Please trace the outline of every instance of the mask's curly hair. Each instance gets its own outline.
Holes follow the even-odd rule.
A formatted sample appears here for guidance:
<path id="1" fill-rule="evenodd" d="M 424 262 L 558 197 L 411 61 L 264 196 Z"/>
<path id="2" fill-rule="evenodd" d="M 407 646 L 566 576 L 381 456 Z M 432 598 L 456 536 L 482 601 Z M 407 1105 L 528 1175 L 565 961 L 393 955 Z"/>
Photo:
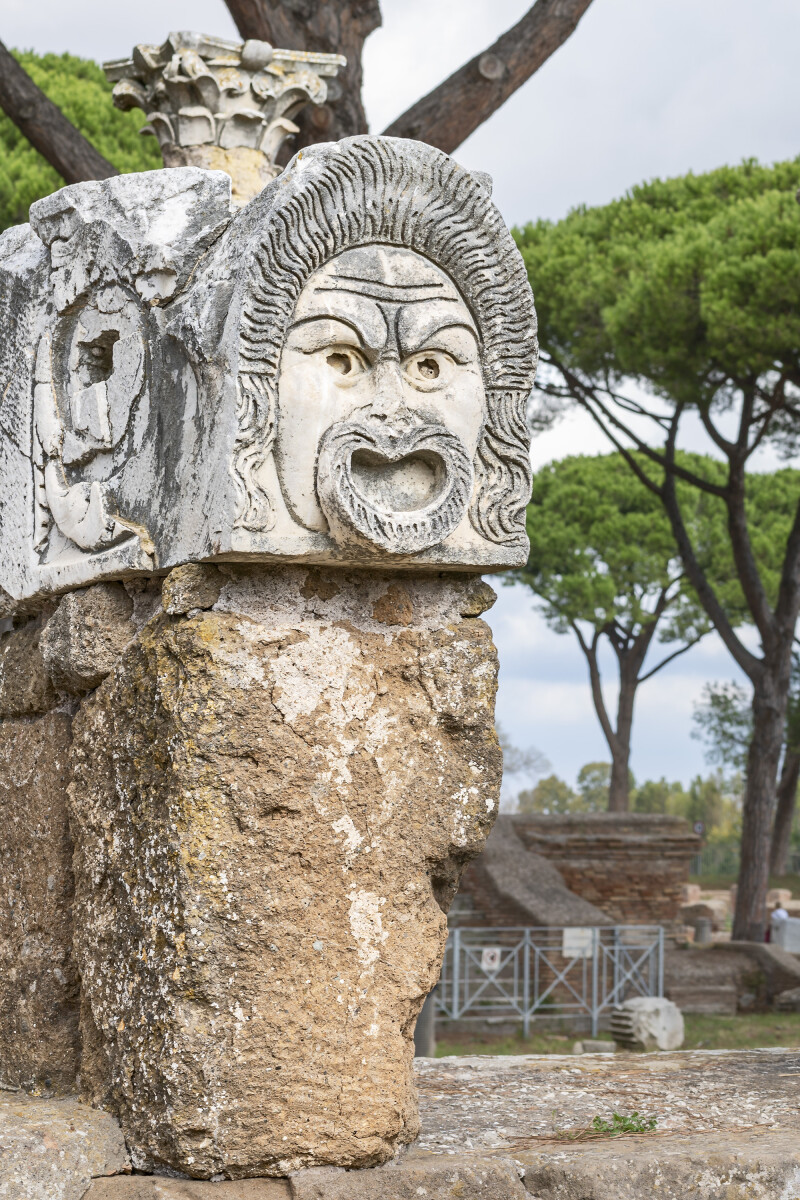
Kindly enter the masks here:
<path id="1" fill-rule="evenodd" d="M 409 140 L 360 136 L 309 148 L 296 155 L 284 173 L 248 206 L 250 222 L 257 224 L 259 246 L 249 265 L 241 324 L 238 387 L 238 432 L 233 471 L 239 493 L 237 525 L 253 530 L 269 529 L 274 519 L 272 502 L 256 478 L 274 443 L 281 352 L 300 292 L 312 273 L 335 256 L 354 247 L 379 243 L 409 248 L 427 257 L 453 279 L 473 315 L 481 340 L 481 358 L 487 399 L 487 417 L 477 453 L 475 486 L 469 514 L 475 529 L 492 542 L 513 543 L 525 538 L 525 511 L 530 495 L 531 480 L 525 410 L 537 363 L 536 322 L 533 299 L 521 257 L 483 183 L 436 148 Z"/>

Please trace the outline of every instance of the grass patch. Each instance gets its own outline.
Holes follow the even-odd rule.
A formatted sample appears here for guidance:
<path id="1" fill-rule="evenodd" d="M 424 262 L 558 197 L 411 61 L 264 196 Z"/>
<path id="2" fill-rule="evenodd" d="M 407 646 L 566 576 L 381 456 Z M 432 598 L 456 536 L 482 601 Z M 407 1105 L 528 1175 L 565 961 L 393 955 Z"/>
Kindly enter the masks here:
<path id="1" fill-rule="evenodd" d="M 689 1014 L 685 1015 L 686 1037 L 683 1049 L 742 1049 L 766 1047 L 800 1046 L 800 1013 L 756 1013 L 733 1016 Z M 437 1056 L 462 1055 L 570 1054 L 574 1041 L 586 1038 L 588 1034 L 559 1035 L 550 1033 L 532 1034 L 527 1040 L 520 1035 L 495 1036 L 487 1033 L 477 1033 L 471 1037 L 463 1035 L 449 1036 L 445 1027 L 440 1026 L 437 1035 Z M 611 1042 L 610 1034 L 600 1033 L 599 1039 Z"/>

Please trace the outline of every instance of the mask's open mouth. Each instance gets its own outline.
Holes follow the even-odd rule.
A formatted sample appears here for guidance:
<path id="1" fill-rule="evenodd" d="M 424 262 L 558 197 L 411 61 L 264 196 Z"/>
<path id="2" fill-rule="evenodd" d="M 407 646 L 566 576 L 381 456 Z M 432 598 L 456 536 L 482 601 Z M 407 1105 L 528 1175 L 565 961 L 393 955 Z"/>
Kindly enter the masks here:
<path id="1" fill-rule="evenodd" d="M 341 544 L 365 542 L 394 554 L 414 554 L 440 543 L 456 528 L 466 512 L 473 488 L 473 465 L 461 438 L 441 425 L 423 424 L 393 429 L 378 423 L 345 422 L 330 427 L 321 439 L 317 470 L 317 495 L 333 536 Z"/>
<path id="2" fill-rule="evenodd" d="M 393 460 L 375 450 L 361 447 L 355 450 L 350 461 L 350 476 L 354 489 L 375 509 L 387 513 L 414 512 L 434 504 L 443 491 L 447 481 L 447 467 L 441 456 L 427 449 Z"/>

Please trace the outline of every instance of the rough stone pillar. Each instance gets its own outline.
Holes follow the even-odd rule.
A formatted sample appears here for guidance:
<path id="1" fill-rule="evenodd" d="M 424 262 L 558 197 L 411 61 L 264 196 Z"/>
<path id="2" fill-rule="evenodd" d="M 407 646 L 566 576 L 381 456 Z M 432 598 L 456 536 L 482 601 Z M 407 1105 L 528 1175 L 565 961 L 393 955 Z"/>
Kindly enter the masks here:
<path id="1" fill-rule="evenodd" d="M 168 1165 L 198 1177 L 282 1174 L 322 1161 L 360 1167 L 382 1162 L 418 1133 L 417 1104 L 411 1077 L 414 1019 L 438 976 L 446 933 L 445 914 L 464 863 L 478 851 L 496 814 L 502 761 L 492 723 L 497 661 L 487 625 L 476 618 L 493 594 L 477 580 L 287 568 L 207 570 L 188 587 L 178 573 L 165 586 L 166 613 L 148 625 L 75 720 L 71 817 L 76 841 L 76 952 L 82 983 L 83 1080 L 92 1101 L 119 1114 L 135 1166 Z M 201 610 L 223 584 L 214 611 Z"/>

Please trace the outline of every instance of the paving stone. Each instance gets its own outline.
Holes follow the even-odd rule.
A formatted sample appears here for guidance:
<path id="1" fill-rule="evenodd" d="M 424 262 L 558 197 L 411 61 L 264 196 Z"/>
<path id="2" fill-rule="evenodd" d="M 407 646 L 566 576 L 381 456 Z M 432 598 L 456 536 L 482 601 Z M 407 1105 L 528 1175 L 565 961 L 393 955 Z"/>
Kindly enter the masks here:
<path id="1" fill-rule="evenodd" d="M 774 1131 L 787 1130 L 800 1148 L 800 1051 L 788 1049 L 658 1052 L 647 1054 L 456 1057 L 415 1061 L 423 1129 L 414 1150 L 444 1155 L 495 1151 L 516 1157 L 518 1151 L 535 1149 L 543 1140 L 552 1139 L 554 1128 L 572 1134 L 588 1127 L 596 1115 L 607 1119 L 615 1112 L 657 1116 L 659 1135 L 705 1135 L 706 1141 L 762 1127 L 771 1143 Z M 551 1153 L 563 1152 L 548 1141 Z"/>
<path id="2" fill-rule="evenodd" d="M 418 1060 L 415 1067 L 421 1093 L 422 1137 L 405 1155 L 382 1167 L 351 1170 L 328 1168 L 305 1170 L 284 1178 L 210 1182 L 156 1176 L 112 1174 L 128 1169 L 118 1129 L 109 1116 L 70 1102 L 34 1101 L 16 1098 L 0 1103 L 0 1199 L 5 1200 L 418 1200 L 522 1200 L 526 1196 L 541 1200 L 799 1200 L 800 1188 L 800 1056 L 796 1050 L 767 1050 L 600 1056 L 519 1056 Z M 635 1111 L 657 1117 L 657 1128 L 648 1134 L 575 1141 L 594 1116 Z"/>
<path id="3" fill-rule="evenodd" d="M 82 1200 L 94 1177 L 122 1173 L 130 1168 L 120 1127 L 110 1115 L 90 1109 L 72 1100 L 38 1100 L 19 1095 L 11 1097 L 0 1095 L 0 1199 L 5 1200 Z"/>
<path id="4" fill-rule="evenodd" d="M 554 1147 L 538 1152 L 523 1152 L 516 1157 L 524 1169 L 524 1184 L 528 1195 L 540 1200 L 796 1200 L 800 1195 L 800 1149 L 796 1130 L 775 1133 L 765 1128 L 757 1134 L 716 1137 L 710 1143 L 707 1135 L 621 1138 L 580 1146 Z"/>
<path id="5" fill-rule="evenodd" d="M 255 1179 L 214 1183 L 155 1176 L 135 1176 L 109 1178 L 93 1182 L 85 1196 L 85 1200 L 290 1200 L 291 1192 L 287 1181 L 276 1179 Z"/>
<path id="6" fill-rule="evenodd" d="M 527 1192 L 520 1180 L 520 1172 L 510 1159 L 466 1158 L 441 1160 L 417 1159 L 412 1154 L 399 1163 L 371 1170 L 354 1171 L 317 1169 L 301 1172 L 291 1178 L 292 1200 L 416 1200 L 420 1196 L 432 1200 L 524 1200 Z"/>

